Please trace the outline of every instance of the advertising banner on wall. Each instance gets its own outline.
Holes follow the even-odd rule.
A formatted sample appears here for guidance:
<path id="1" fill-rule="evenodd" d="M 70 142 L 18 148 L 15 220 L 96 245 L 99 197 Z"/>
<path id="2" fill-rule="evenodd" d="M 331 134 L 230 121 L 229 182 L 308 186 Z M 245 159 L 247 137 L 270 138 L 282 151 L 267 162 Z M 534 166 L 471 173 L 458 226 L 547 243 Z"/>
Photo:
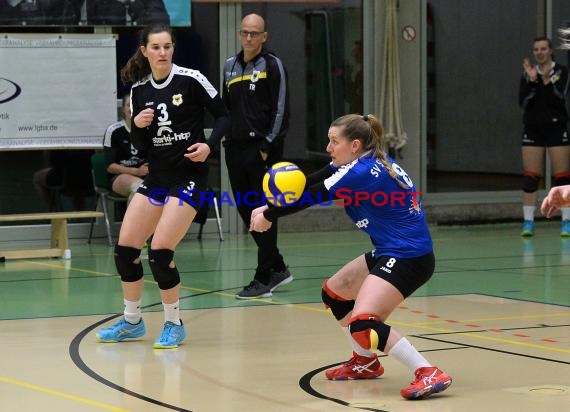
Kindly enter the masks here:
<path id="1" fill-rule="evenodd" d="M 102 146 L 102 138 L 107 126 L 117 120 L 117 114 L 115 38 L 111 35 L 0 34 L 0 150 L 13 150 L 51 148 L 93 148 Z"/>
<path id="2" fill-rule="evenodd" d="M 178 0 L 164 0 L 165 5 L 167 10 L 170 17 L 170 22 L 171 26 L 191 26 L 191 0 L 184 1 Z"/>

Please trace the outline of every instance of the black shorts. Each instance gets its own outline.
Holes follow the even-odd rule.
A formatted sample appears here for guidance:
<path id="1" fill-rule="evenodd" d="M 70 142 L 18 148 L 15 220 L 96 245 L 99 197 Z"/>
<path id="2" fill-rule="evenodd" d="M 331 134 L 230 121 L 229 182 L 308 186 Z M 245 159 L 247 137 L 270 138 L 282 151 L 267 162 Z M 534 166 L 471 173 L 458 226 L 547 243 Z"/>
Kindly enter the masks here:
<path id="1" fill-rule="evenodd" d="M 137 192 L 147 197 L 150 203 L 156 206 L 164 206 L 166 203 L 174 201 L 181 206 L 183 202 L 188 204 L 199 210 L 203 203 L 209 200 L 210 196 L 207 192 L 207 175 L 198 173 L 194 174 L 188 174 L 184 177 L 177 176 L 176 179 L 166 175 L 158 176 L 154 176 L 148 175 L 139 187 Z"/>
<path id="2" fill-rule="evenodd" d="M 545 125 L 525 125 L 522 138 L 522 145 L 525 146 L 549 147 L 558 146 L 565 146 L 570 145 L 570 142 L 568 138 L 568 132 L 566 126 L 566 122 L 562 122 L 558 123 L 554 123 Z"/>
<path id="3" fill-rule="evenodd" d="M 429 280 L 434 272 L 435 264 L 435 257 L 432 251 L 425 255 L 413 258 L 397 258 L 392 256 L 382 255 L 384 256 L 373 257 L 372 252 L 367 252 L 365 255 L 366 262 L 370 273 L 379 277 L 387 281 L 399 290 L 402 295 L 406 298 Z"/>

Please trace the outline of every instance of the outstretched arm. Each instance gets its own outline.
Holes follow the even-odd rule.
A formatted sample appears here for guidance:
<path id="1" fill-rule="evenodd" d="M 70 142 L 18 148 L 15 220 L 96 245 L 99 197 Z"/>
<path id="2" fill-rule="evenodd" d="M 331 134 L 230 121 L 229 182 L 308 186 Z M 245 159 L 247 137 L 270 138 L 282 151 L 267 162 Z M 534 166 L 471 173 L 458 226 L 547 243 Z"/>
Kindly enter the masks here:
<path id="1" fill-rule="evenodd" d="M 303 194 L 300 198 L 299 204 L 282 207 L 278 207 L 266 205 L 255 209 L 252 213 L 250 223 L 250 231 L 263 232 L 269 229 L 274 221 L 278 218 L 304 210 L 310 206 L 331 200 L 332 196 L 324 184 L 324 180 L 333 174 L 334 170 L 328 164 L 321 169 L 307 176 L 306 186 Z"/>

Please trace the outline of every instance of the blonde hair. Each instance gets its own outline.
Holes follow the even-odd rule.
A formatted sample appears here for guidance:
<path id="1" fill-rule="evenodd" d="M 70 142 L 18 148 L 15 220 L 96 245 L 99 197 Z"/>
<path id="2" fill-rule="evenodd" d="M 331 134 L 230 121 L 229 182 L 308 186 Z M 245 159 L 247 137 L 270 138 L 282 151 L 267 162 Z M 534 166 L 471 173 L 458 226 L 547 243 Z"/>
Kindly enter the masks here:
<path id="1" fill-rule="evenodd" d="M 386 157 L 384 135 L 384 130 L 378 119 L 371 114 L 366 115 L 354 114 L 348 114 L 338 118 L 331 123 L 331 127 L 337 127 L 342 128 L 341 135 L 351 141 L 358 140 L 360 141 L 364 150 L 369 150 L 373 151 L 374 156 L 378 159 L 387 170 L 390 176 L 397 182 L 399 186 L 405 189 L 409 189 L 409 187 L 399 179 L 397 174 L 391 166 Z"/>

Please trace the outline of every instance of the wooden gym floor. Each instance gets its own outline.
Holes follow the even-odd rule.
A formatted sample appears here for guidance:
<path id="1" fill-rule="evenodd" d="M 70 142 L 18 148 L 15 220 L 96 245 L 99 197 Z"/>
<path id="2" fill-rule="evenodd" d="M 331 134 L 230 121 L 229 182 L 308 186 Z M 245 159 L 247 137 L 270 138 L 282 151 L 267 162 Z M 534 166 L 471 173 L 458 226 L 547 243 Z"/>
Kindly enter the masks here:
<path id="1" fill-rule="evenodd" d="M 251 279 L 257 252 L 248 235 L 230 236 L 220 243 L 214 233 L 203 240 L 188 239 L 181 245 L 175 257 L 182 276 L 182 316 L 189 336 L 185 344 L 174 350 L 153 350 L 152 345 L 162 325 L 162 310 L 157 290 L 145 262 L 145 293 L 143 302 L 148 333 L 138 341 L 109 344 L 97 343 L 95 330 L 114 321 L 123 307 L 111 249 L 101 240 L 90 246 L 83 241 L 72 242 L 72 260 L 48 259 L 10 260 L 0 264 L 0 411 L 194 411 L 198 412 L 247 411 L 407 411 L 566 411 L 570 401 L 570 241 L 559 238 L 559 222 L 539 222 L 534 240 L 519 239 L 517 225 L 432 228 L 438 265 L 434 277 L 393 313 L 390 323 L 404 333 L 427 358 L 453 376 L 455 382 L 447 391 L 422 401 L 405 401 L 398 393 L 412 379 L 411 373 L 388 356 L 381 358 L 387 372 L 375 381 L 330 382 L 325 379 L 324 370 L 348 358 L 351 352 L 345 336 L 319 302 L 322 281 L 347 261 L 370 248 L 369 240 L 360 232 L 280 234 L 280 247 L 296 280 L 274 293 L 273 299 L 245 302 L 234 299 L 234 294 Z"/>

